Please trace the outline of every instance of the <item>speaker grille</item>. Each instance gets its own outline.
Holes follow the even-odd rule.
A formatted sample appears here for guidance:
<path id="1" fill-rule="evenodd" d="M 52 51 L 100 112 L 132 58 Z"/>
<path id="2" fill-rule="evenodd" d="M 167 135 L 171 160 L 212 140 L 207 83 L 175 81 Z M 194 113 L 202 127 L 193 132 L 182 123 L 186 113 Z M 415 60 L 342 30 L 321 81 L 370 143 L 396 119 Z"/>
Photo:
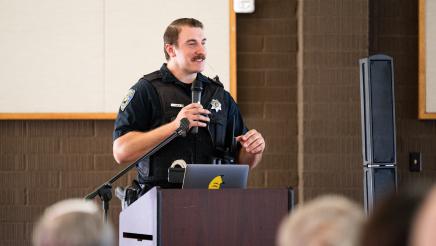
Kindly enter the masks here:
<path id="1" fill-rule="evenodd" d="M 369 75 L 370 79 L 370 91 L 371 95 L 370 104 L 371 102 L 370 109 L 372 112 L 371 116 L 372 132 L 372 143 L 373 163 L 395 163 L 395 138 L 394 107 L 392 79 L 392 64 L 390 60 L 370 60 L 370 71 Z"/>

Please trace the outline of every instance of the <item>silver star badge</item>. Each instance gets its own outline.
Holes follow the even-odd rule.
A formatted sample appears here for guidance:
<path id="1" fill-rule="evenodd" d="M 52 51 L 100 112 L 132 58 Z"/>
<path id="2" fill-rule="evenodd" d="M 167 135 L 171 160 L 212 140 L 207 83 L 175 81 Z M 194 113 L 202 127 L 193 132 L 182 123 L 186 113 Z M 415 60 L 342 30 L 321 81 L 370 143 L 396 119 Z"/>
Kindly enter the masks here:
<path id="1" fill-rule="evenodd" d="M 212 99 L 211 102 L 211 107 L 212 105 L 211 109 L 216 111 L 217 112 L 221 110 L 221 103 L 216 99 Z"/>

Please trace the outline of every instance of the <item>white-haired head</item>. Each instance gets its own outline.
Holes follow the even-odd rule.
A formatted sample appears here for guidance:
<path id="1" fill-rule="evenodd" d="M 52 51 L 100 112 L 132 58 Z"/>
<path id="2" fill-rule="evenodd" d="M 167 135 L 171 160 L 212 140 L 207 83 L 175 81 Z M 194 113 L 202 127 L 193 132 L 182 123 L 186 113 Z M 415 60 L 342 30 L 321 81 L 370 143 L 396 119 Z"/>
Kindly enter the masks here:
<path id="1" fill-rule="evenodd" d="M 303 245 L 310 246 L 352 246 L 358 243 L 361 229 L 364 223 L 365 216 L 360 206 L 344 197 L 335 195 L 326 195 L 308 202 L 303 205 L 298 207 L 288 216 L 284 220 L 279 230 L 278 241 L 278 246 L 299 246 Z"/>
<path id="2" fill-rule="evenodd" d="M 36 246 L 53 246 L 57 245 L 72 246 L 80 245 L 89 246 L 110 246 L 114 244 L 112 228 L 110 224 L 104 224 L 100 211 L 93 202 L 82 199 L 68 199 L 54 204 L 46 209 L 36 225 L 33 232 L 33 244 Z"/>

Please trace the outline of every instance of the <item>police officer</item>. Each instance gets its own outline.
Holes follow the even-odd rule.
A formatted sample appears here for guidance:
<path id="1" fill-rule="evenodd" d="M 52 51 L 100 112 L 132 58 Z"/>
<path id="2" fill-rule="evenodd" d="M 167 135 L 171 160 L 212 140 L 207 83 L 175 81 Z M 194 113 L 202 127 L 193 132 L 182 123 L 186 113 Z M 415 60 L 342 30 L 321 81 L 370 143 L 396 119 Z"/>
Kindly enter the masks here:
<path id="1" fill-rule="evenodd" d="M 120 164 L 126 164 L 134 162 L 173 133 L 180 125 L 180 120 L 186 117 L 189 121 L 189 128 L 198 127 L 198 134 L 188 133 L 187 138 L 178 137 L 150 157 L 137 164 L 139 182 L 149 188 L 156 185 L 164 187 L 172 187 L 167 181 L 168 169 L 175 160 L 182 160 L 187 163 L 194 163 L 231 162 L 249 164 L 252 169 L 260 162 L 265 146 L 265 142 L 261 134 L 254 129 L 248 131 L 243 122 L 239 109 L 229 93 L 225 91 L 222 85 L 217 79 L 213 80 L 201 74 L 204 69 L 206 56 L 206 39 L 203 33 L 203 26 L 200 21 L 190 18 L 182 18 L 174 21 L 168 26 L 164 34 L 164 51 L 167 62 L 159 70 L 144 76 L 131 88 L 122 103 L 115 123 L 113 153 L 115 160 Z M 202 84 L 203 89 L 200 103 L 191 103 L 191 86 L 194 82 Z"/>

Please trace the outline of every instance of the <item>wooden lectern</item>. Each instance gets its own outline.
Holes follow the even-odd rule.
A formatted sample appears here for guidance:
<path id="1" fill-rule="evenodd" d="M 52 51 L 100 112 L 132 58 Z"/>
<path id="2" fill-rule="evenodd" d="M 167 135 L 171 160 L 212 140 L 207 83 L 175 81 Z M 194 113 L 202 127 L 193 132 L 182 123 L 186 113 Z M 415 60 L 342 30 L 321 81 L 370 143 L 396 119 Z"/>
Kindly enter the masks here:
<path id="1" fill-rule="evenodd" d="M 293 203 L 292 191 L 287 189 L 229 189 L 217 190 L 195 189 L 167 189 L 153 188 L 120 213 L 119 245 L 146 245 L 175 246 L 179 245 L 188 246 L 201 245 L 216 246 L 269 245 L 274 245 L 278 227 L 283 217 L 287 214 Z"/>

